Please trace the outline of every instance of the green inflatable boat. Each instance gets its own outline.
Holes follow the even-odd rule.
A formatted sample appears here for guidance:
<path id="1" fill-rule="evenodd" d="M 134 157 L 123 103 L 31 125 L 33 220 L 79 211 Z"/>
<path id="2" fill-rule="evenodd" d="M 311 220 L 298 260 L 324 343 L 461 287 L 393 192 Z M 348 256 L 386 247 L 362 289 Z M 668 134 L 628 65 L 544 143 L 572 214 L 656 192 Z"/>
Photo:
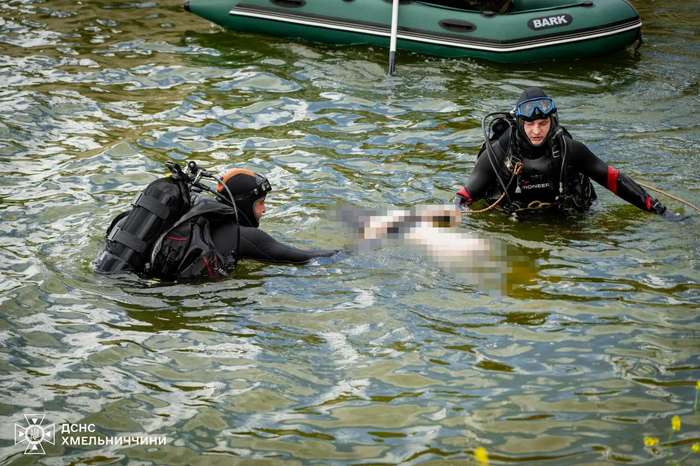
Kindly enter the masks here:
<path id="1" fill-rule="evenodd" d="M 469 57 L 507 63 L 521 63 L 557 59 L 569 59 L 609 54 L 624 48 L 641 38 L 641 21 L 638 13 L 627 0 L 513 0 L 510 9 L 505 13 L 471 10 L 451 6 L 460 3 L 454 0 L 433 1 L 401 0 L 398 12 L 398 49 L 445 57 Z M 300 38 L 333 43 L 374 45 L 388 47 L 390 34 L 392 11 L 392 0 L 187 0 L 184 6 L 186 10 L 231 30 Z"/>

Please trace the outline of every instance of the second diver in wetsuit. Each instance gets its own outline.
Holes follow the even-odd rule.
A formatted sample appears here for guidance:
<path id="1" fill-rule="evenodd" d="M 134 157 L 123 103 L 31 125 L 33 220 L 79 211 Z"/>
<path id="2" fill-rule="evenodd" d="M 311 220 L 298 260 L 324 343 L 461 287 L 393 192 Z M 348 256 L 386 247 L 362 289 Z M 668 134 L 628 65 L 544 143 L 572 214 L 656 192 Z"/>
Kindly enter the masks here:
<path id="1" fill-rule="evenodd" d="M 456 201 L 463 208 L 480 199 L 495 200 L 502 196 L 500 206 L 517 217 L 520 212 L 546 207 L 566 212 L 584 211 L 588 209 L 596 198 L 591 179 L 640 209 L 657 214 L 672 216 L 661 203 L 630 178 L 596 156 L 582 143 L 573 139 L 565 128 L 559 125 L 556 104 L 541 88 L 531 87 L 522 92 L 511 115 L 511 125 L 505 119 L 499 122 L 502 132 L 491 137 L 482 147 L 473 170 L 466 183 L 457 193 Z"/>

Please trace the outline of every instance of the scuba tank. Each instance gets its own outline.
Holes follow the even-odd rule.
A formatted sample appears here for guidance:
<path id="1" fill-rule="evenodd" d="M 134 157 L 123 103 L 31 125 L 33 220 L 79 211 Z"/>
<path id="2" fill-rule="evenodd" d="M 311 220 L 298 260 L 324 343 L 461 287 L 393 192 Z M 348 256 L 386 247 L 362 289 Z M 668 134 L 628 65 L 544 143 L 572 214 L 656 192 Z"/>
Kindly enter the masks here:
<path id="1" fill-rule="evenodd" d="M 152 181 L 136 199 L 131 210 L 120 214 L 112 221 L 106 233 L 106 246 L 95 262 L 96 272 L 106 274 L 129 272 L 169 279 L 223 276 L 236 266 L 240 241 L 240 230 L 237 207 L 234 198 L 226 187 L 227 195 L 219 193 L 204 183 L 199 183 L 202 177 L 222 182 L 221 179 L 199 168 L 195 162 L 189 161 L 185 173 L 177 163 L 166 163 L 172 175 Z M 209 222 L 209 218 L 230 219 L 238 226 L 238 239 L 236 250 L 224 257 L 217 252 L 212 238 Z M 206 199 L 193 204 L 193 193 L 207 191 L 226 203 Z"/>
<path id="2" fill-rule="evenodd" d="M 131 210 L 123 213 L 113 220 L 106 232 L 106 246 L 95 262 L 96 272 L 107 274 L 123 272 L 143 273 L 148 271 L 152 247 L 162 233 L 170 228 L 191 206 L 190 195 L 191 185 L 190 178 L 177 164 L 168 163 L 172 175 L 152 181 L 136 199 Z"/>

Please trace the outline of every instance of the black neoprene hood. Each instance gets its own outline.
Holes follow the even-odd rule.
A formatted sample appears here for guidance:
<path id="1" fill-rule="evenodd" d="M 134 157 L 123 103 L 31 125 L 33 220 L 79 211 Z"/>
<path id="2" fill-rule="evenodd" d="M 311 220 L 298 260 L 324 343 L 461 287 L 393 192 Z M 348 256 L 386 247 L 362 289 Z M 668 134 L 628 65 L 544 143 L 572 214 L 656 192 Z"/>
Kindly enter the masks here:
<path id="1" fill-rule="evenodd" d="M 514 107 L 514 112 L 520 104 L 529 100 L 540 98 L 547 98 L 553 100 L 552 98 L 548 96 L 542 88 L 538 87 L 529 87 L 524 90 L 521 94 L 516 103 Z M 553 109 L 552 114 L 556 112 L 556 108 Z M 536 116 L 534 119 L 538 119 Z"/>
<path id="2" fill-rule="evenodd" d="M 548 143 L 537 146 L 532 145 L 524 130 L 524 118 L 517 118 L 516 122 L 517 132 L 517 138 L 518 144 L 528 152 L 535 154 L 539 154 L 539 152 L 546 149 Z M 517 101 L 514 108 L 514 113 L 518 105 L 528 100 L 539 98 L 550 98 L 541 87 L 528 87 L 522 92 Z M 547 140 L 555 134 L 559 124 L 556 111 L 556 109 L 551 113 L 543 118 L 549 118 L 551 122 L 550 129 L 546 138 Z M 535 118 L 527 121 L 533 121 L 540 118 Z"/>
<path id="3" fill-rule="evenodd" d="M 529 87 L 524 90 L 521 94 L 516 103 L 516 106 L 521 103 L 527 100 L 540 97 L 548 97 L 542 88 L 538 87 Z"/>
<path id="4" fill-rule="evenodd" d="M 233 196 L 237 196 L 249 193 L 256 188 L 257 184 L 256 177 L 244 173 L 240 173 L 227 180 L 226 185 Z M 252 196 L 246 196 L 242 199 L 236 200 L 236 205 L 242 215 L 238 218 L 242 226 L 258 227 L 259 223 L 255 217 L 254 210 L 254 204 L 257 199 L 264 196 L 264 194 L 256 197 Z"/>

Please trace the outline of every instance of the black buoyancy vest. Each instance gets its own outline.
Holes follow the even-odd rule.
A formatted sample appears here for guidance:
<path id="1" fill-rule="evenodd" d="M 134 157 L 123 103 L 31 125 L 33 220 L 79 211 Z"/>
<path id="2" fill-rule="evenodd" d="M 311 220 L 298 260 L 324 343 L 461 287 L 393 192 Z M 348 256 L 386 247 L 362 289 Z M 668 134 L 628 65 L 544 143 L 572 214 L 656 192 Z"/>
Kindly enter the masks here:
<path id="1" fill-rule="evenodd" d="M 596 196 L 590 179 L 568 165 L 566 158 L 566 148 L 573 140 L 569 132 L 560 125 L 550 139 L 550 148 L 541 158 L 529 159 L 519 154 L 519 146 L 512 133 L 513 129 L 504 119 L 498 119 L 492 125 L 492 136 L 489 141 L 497 160 L 495 164 L 500 176 L 507 184 L 511 177 L 516 177 L 510 184 L 508 200 L 512 204 L 511 209 L 522 207 L 539 195 L 543 197 L 541 201 L 553 201 L 560 207 L 566 210 L 585 210 L 591 205 Z M 524 169 L 520 176 L 514 175 L 513 169 L 516 162 L 524 162 Z M 502 194 L 502 188 L 498 186 L 496 197 Z M 486 152 L 486 147 L 482 146 L 479 156 Z"/>
<path id="2" fill-rule="evenodd" d="M 235 267 L 237 259 L 233 253 L 223 254 L 218 251 L 212 238 L 211 225 L 213 220 L 229 219 L 234 222 L 235 212 L 233 208 L 215 200 L 209 199 L 199 199 L 191 209 L 176 222 L 172 227 L 162 234 L 155 244 L 151 254 L 151 267 L 147 274 L 165 279 L 215 278 L 225 276 Z"/>

